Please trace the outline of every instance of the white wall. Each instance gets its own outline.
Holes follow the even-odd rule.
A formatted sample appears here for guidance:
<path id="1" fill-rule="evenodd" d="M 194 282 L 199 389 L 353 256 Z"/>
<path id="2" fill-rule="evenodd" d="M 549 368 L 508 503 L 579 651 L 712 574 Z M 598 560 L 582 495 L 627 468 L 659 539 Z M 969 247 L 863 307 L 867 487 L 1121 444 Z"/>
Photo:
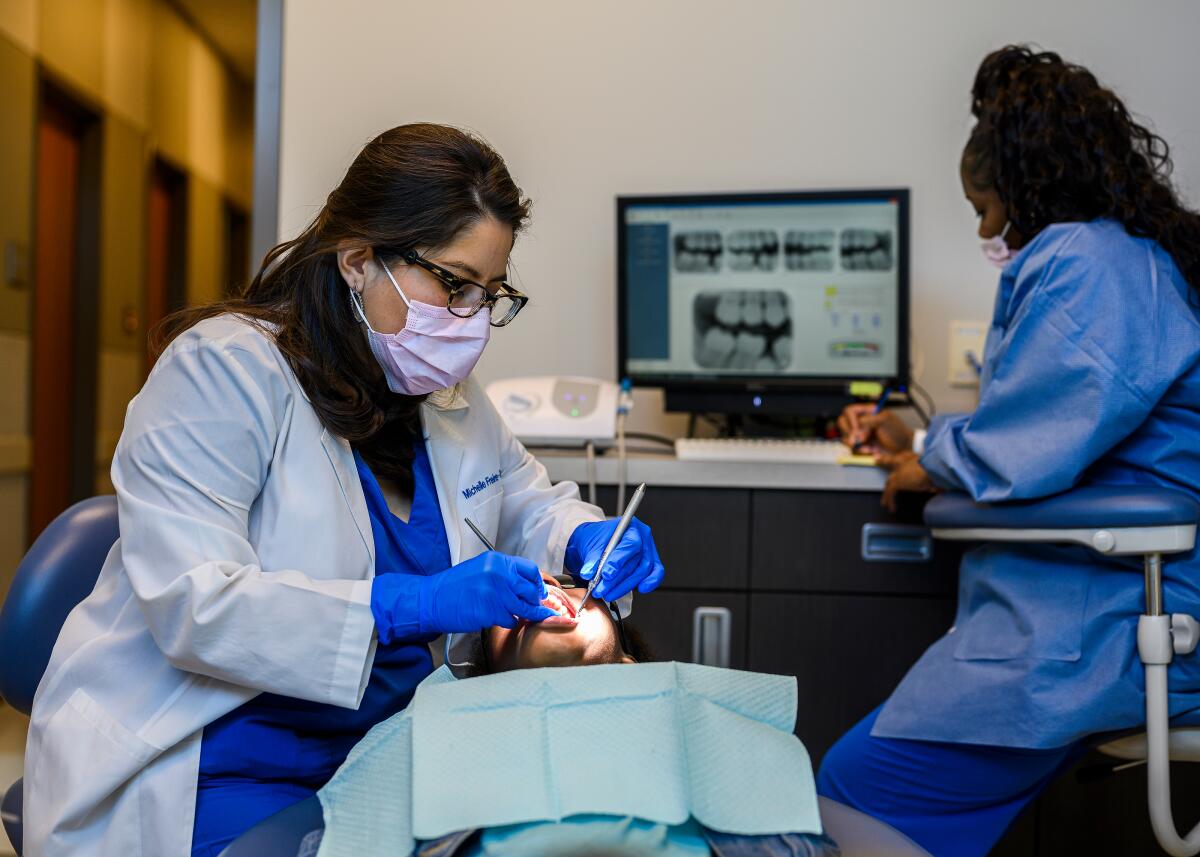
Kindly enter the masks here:
<path id="1" fill-rule="evenodd" d="M 286 7 L 281 178 L 281 236 L 293 236 L 312 215 L 362 144 L 385 127 L 422 119 L 470 127 L 485 136 L 505 157 L 514 176 L 535 202 L 533 226 L 513 254 L 525 287 L 536 299 L 515 325 L 495 335 L 479 372 L 484 379 L 548 371 L 615 377 L 615 235 L 613 197 L 618 193 L 905 186 L 913 188 L 912 259 L 914 354 L 918 376 L 944 410 L 970 408 L 974 394 L 946 385 L 948 321 L 990 317 L 995 275 L 979 254 L 974 213 L 962 198 L 956 166 L 969 124 L 968 90 L 983 54 L 1010 41 L 1033 41 L 1090 67 L 1173 145 L 1177 180 L 1193 204 L 1200 198 L 1200 54 L 1193 43 L 1200 28 L 1200 3 L 1178 0 L 1141 4 L 1125 0 L 832 2 L 648 0 L 397 3 L 390 0 L 289 0 Z"/>

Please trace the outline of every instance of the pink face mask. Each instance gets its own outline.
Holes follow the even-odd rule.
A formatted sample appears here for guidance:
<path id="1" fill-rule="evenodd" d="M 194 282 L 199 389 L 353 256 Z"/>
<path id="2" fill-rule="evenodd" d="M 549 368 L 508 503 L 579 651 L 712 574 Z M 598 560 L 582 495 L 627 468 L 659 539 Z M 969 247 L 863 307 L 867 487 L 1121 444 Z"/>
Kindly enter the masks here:
<path id="1" fill-rule="evenodd" d="M 359 317 L 367 328 L 370 348 L 385 374 L 389 387 L 393 392 L 410 395 L 422 395 L 450 387 L 466 378 L 476 365 L 490 337 L 490 309 L 485 308 L 468 318 L 455 317 L 448 309 L 410 300 L 402 291 L 387 266 L 380 265 L 407 307 L 407 318 L 404 328 L 395 334 L 385 334 L 375 331 L 367 320 L 361 296 L 351 289 L 352 302 Z"/>
<path id="2" fill-rule="evenodd" d="M 1009 220 L 998 235 L 982 240 L 981 245 L 982 252 L 989 262 L 1002 270 L 1007 268 L 1015 254 L 1006 242 L 1005 237 L 1011 225 Z"/>

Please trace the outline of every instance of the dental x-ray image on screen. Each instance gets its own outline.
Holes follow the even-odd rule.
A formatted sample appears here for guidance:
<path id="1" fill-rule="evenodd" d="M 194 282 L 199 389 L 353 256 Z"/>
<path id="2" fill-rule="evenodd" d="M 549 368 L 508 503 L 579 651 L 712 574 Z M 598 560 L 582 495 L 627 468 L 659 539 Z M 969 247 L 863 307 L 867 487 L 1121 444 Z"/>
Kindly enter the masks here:
<path id="1" fill-rule="evenodd" d="M 779 234 L 772 230 L 742 230 L 728 233 L 726 242 L 729 253 L 728 268 L 733 271 L 772 271 L 776 269 L 780 250 Z"/>
<path id="2" fill-rule="evenodd" d="M 785 234 L 784 245 L 785 266 L 787 270 L 798 271 L 832 271 L 834 263 L 835 238 L 833 230 L 790 230 Z"/>
<path id="3" fill-rule="evenodd" d="M 682 273 L 714 273 L 720 270 L 723 250 L 721 233 L 715 231 L 691 231 L 674 235 L 674 266 L 676 271 Z"/>
<path id="4" fill-rule="evenodd" d="M 722 292 L 708 291 L 696 295 L 693 304 L 694 334 L 694 357 L 698 366 L 707 369 L 740 370 L 746 372 L 776 373 L 785 370 L 792 361 L 792 324 L 790 301 L 783 291 L 757 291 L 731 290 Z"/>
<path id="5" fill-rule="evenodd" d="M 841 268 L 845 270 L 889 271 L 893 265 L 892 232 L 867 229 L 842 229 L 840 240 Z"/>

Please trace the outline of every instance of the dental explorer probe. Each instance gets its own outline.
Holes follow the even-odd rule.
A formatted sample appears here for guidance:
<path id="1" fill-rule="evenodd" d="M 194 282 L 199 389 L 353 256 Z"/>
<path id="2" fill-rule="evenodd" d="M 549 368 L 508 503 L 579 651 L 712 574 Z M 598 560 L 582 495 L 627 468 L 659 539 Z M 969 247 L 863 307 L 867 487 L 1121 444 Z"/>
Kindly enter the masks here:
<path id="1" fill-rule="evenodd" d="M 637 487 L 619 521 L 597 565 L 595 573 L 587 588 L 583 598 L 577 608 L 577 612 L 581 613 L 584 605 L 601 579 L 601 574 L 611 554 L 623 537 L 645 493 L 646 485 L 644 482 Z"/>
<path id="2" fill-rule="evenodd" d="M 488 550 L 493 552 L 497 551 L 495 547 L 488 538 L 474 522 L 470 518 L 464 517 L 464 520 L 467 525 Z"/>
<path id="3" fill-rule="evenodd" d="M 464 521 L 467 525 L 486 548 L 490 551 L 496 552 L 495 546 L 474 522 L 468 517 L 464 517 Z M 554 575 L 556 581 L 562 589 L 574 588 L 569 575 Z"/>

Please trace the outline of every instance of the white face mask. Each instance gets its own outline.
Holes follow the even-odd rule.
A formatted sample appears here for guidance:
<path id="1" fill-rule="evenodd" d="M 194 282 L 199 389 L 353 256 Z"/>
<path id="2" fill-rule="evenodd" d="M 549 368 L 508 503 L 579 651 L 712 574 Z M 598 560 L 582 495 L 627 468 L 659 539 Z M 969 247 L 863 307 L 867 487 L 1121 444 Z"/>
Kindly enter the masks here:
<path id="1" fill-rule="evenodd" d="M 374 330 L 367 320 L 361 296 L 352 289 L 352 302 L 358 315 L 367 328 L 370 348 L 385 374 L 389 387 L 393 392 L 410 395 L 422 395 L 450 387 L 466 378 L 476 365 L 490 337 L 490 308 L 485 308 L 468 318 L 456 317 L 449 309 L 410 300 L 402 291 L 387 266 L 379 263 L 408 308 L 405 327 L 395 334 L 383 334 Z"/>
<path id="2" fill-rule="evenodd" d="M 1011 225 L 1009 220 L 999 234 L 981 241 L 981 250 L 988 261 L 1001 270 L 1007 268 L 1015 254 L 1006 242 L 1005 237 Z"/>

